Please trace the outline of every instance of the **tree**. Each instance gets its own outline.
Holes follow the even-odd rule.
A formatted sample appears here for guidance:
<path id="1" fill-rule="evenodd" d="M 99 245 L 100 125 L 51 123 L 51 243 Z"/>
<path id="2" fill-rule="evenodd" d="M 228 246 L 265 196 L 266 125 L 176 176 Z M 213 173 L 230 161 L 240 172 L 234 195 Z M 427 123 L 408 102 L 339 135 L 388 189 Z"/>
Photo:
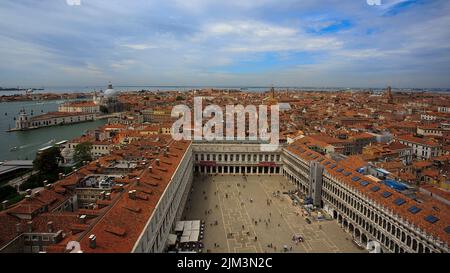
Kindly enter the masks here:
<path id="1" fill-rule="evenodd" d="M 179 95 L 179 96 L 176 97 L 176 101 L 179 101 L 185 99 L 183 97 Z"/>
<path id="2" fill-rule="evenodd" d="M 84 161 L 92 161 L 92 154 L 91 156 L 92 144 L 89 142 L 84 142 L 77 145 L 76 146 L 74 150 L 74 161 L 76 162 L 76 166 L 78 167 L 82 166 Z"/>
<path id="3" fill-rule="evenodd" d="M 37 156 L 33 162 L 33 166 L 35 170 L 39 171 L 42 174 L 51 174 L 58 173 L 59 169 L 59 163 L 62 158 L 59 147 L 52 147 L 50 148 L 45 150 L 37 155 Z"/>
<path id="4" fill-rule="evenodd" d="M 17 190 L 13 187 L 9 185 L 4 185 L 6 186 L 0 187 L 0 201 L 2 201 L 9 198 L 9 197 L 14 196 L 17 194 Z"/>
<path id="5" fill-rule="evenodd" d="M 107 114 L 109 111 L 107 107 L 103 105 L 100 106 L 100 110 L 103 114 Z"/>

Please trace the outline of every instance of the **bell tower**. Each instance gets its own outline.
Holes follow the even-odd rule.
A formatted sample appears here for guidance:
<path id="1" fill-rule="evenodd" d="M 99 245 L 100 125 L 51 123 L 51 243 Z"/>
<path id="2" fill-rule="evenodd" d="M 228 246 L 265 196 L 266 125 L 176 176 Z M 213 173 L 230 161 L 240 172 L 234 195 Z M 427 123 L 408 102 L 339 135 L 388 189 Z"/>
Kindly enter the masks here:
<path id="1" fill-rule="evenodd" d="M 386 93 L 387 99 L 387 103 L 392 104 L 394 103 L 393 95 L 392 94 L 392 90 L 391 86 L 388 86 L 387 91 L 387 95 Z"/>

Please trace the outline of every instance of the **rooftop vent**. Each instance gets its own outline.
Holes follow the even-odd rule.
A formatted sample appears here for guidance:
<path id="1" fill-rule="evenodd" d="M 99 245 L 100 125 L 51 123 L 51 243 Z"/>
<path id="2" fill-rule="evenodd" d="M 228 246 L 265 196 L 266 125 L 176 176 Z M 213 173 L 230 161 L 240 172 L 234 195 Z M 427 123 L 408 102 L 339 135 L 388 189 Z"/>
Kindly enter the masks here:
<path id="1" fill-rule="evenodd" d="M 53 233 L 54 227 L 53 226 L 53 222 L 51 221 L 50 220 L 47 224 L 47 229 L 49 233 Z"/>
<path id="2" fill-rule="evenodd" d="M 32 221 L 28 221 L 27 224 L 27 230 L 30 234 L 33 230 L 33 222 Z"/>
<path id="3" fill-rule="evenodd" d="M 92 233 L 89 237 L 89 247 L 93 249 L 97 248 L 96 247 L 96 236 L 93 234 Z"/>
<path id="4" fill-rule="evenodd" d="M 129 198 L 134 200 L 135 198 L 136 200 L 136 190 L 132 190 L 128 192 Z"/>
<path id="5" fill-rule="evenodd" d="M 8 200 L 4 200 L 1 205 L 2 210 L 5 210 L 6 209 L 8 204 Z"/>

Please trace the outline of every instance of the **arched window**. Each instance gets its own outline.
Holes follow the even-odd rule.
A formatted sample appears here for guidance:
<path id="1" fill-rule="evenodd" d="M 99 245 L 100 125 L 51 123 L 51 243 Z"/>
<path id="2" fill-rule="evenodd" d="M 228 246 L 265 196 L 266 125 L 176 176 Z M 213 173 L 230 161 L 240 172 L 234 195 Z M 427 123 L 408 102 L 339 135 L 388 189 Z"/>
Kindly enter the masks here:
<path id="1" fill-rule="evenodd" d="M 424 253 L 423 244 L 421 243 L 419 243 L 418 248 L 418 253 Z"/>

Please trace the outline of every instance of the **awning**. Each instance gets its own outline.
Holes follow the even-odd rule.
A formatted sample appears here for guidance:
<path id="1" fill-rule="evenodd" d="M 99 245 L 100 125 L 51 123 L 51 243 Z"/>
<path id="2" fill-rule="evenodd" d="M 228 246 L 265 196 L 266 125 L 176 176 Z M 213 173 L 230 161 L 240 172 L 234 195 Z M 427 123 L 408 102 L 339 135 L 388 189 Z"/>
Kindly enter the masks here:
<path id="1" fill-rule="evenodd" d="M 183 232 L 182 237 L 190 237 L 190 236 L 192 232 L 191 230 L 186 230 L 186 228 Z"/>
<path id="2" fill-rule="evenodd" d="M 191 225 L 192 230 L 200 230 L 200 220 L 196 220 L 198 221 L 192 221 L 192 227 Z"/>
<path id="3" fill-rule="evenodd" d="M 188 243 L 189 241 L 189 236 L 182 236 L 180 240 L 180 243 Z"/>
<path id="4" fill-rule="evenodd" d="M 198 242 L 199 238 L 199 232 L 198 230 L 196 231 L 192 231 L 190 235 L 189 241 L 192 242 Z"/>
<path id="5" fill-rule="evenodd" d="M 184 221 L 177 221 L 176 224 L 175 228 L 175 232 L 182 232 L 184 228 Z"/>
<path id="6" fill-rule="evenodd" d="M 184 224 L 184 230 L 191 230 L 192 228 L 192 221 L 185 221 Z"/>
<path id="7" fill-rule="evenodd" d="M 168 245 L 171 246 L 176 244 L 177 236 L 178 235 L 173 234 L 169 234 L 168 239 Z"/>

